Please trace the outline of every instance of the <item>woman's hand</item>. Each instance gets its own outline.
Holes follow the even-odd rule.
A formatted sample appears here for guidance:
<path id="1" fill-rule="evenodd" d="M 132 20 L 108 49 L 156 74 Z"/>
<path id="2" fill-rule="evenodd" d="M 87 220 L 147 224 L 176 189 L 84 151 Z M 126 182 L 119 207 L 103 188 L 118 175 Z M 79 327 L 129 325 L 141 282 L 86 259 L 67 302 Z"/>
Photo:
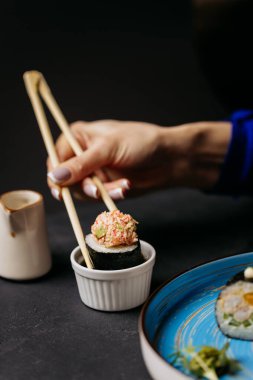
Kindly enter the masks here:
<path id="1" fill-rule="evenodd" d="M 99 198 L 98 190 L 91 180 L 90 175 L 95 172 L 104 183 L 111 197 L 115 199 L 124 198 L 124 194 L 131 188 L 133 193 L 165 187 L 184 186 L 196 187 L 204 189 L 212 187 L 218 178 L 230 138 L 231 123 L 207 123 L 209 122 L 186 124 L 181 126 L 168 128 L 141 122 L 124 122 L 112 120 L 102 120 L 93 122 L 77 122 L 71 125 L 72 132 L 83 148 L 83 154 L 76 157 L 63 135 L 60 136 L 56 144 L 57 153 L 61 162 L 60 166 L 53 170 L 49 160 L 48 165 L 49 172 L 48 176 L 53 195 L 59 199 L 60 194 L 55 185 L 60 186 L 79 185 L 85 194 L 94 198 Z"/>

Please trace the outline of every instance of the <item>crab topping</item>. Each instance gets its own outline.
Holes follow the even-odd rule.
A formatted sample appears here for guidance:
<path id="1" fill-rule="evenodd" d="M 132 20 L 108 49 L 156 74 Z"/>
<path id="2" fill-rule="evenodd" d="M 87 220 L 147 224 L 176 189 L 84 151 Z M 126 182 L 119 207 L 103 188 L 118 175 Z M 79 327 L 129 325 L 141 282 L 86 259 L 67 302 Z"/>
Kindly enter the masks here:
<path id="1" fill-rule="evenodd" d="M 113 211 L 101 213 L 96 219 L 94 223 L 91 228 L 91 231 L 98 243 L 108 248 L 110 247 L 132 245 L 138 242 L 138 237 L 136 232 L 137 226 L 137 222 L 128 214 L 123 213 L 118 210 Z"/>
<path id="2" fill-rule="evenodd" d="M 249 320 L 253 314 L 253 283 L 242 281 L 237 282 L 228 286 L 222 291 L 220 299 L 218 301 L 224 313 L 230 315 L 230 317 L 235 319 L 238 323 L 243 323 Z"/>
<path id="3" fill-rule="evenodd" d="M 241 322 L 245 321 L 249 319 L 252 313 L 252 310 L 246 306 L 240 308 L 234 313 L 234 317 L 237 321 Z"/>
<path id="4" fill-rule="evenodd" d="M 229 313 L 234 313 L 239 307 L 243 305 L 243 300 L 240 296 L 234 295 L 230 297 L 227 297 L 224 301 L 223 308 L 224 312 Z"/>

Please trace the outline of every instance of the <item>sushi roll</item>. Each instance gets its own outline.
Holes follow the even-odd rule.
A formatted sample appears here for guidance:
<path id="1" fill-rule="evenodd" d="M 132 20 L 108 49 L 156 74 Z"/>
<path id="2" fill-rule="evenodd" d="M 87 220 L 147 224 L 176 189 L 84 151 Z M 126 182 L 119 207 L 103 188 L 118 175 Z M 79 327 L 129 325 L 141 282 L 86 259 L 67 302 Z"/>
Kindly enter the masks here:
<path id="1" fill-rule="evenodd" d="M 218 297 L 216 304 L 216 316 L 219 327 L 223 334 L 229 337 L 253 341 L 253 267 L 248 267 L 243 271 L 234 276 L 227 284 Z"/>
<path id="2" fill-rule="evenodd" d="M 136 230 L 137 230 L 137 223 L 129 214 L 125 214 L 117 210 L 100 213 L 91 228 L 91 234 L 86 236 L 86 244 L 93 262 L 95 269 L 106 270 L 115 270 L 128 268 L 142 264 L 145 260 L 141 252 L 140 244 Z"/>

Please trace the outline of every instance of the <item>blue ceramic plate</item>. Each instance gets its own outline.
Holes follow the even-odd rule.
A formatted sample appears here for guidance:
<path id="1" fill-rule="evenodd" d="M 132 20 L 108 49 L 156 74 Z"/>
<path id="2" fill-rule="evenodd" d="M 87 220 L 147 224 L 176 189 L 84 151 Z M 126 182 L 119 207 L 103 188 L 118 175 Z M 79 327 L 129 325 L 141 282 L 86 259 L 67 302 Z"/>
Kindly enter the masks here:
<path id="1" fill-rule="evenodd" d="M 221 348 L 229 339 L 230 343 L 229 355 L 239 360 L 242 370 L 235 375 L 227 375 L 220 378 L 224 380 L 246 380 L 253 379 L 253 342 L 225 338 L 218 327 L 215 316 L 215 303 L 221 289 L 231 277 L 249 265 L 253 266 L 253 253 L 246 253 L 218 260 L 196 267 L 172 279 L 155 292 L 144 306 L 140 320 L 140 329 L 142 350 L 145 362 L 153 378 L 158 379 L 167 378 L 172 379 L 185 378 L 183 368 L 178 367 L 176 372 L 169 363 L 171 360 L 170 355 L 177 350 L 182 350 L 190 344 L 197 347 L 204 345 L 209 345 Z"/>

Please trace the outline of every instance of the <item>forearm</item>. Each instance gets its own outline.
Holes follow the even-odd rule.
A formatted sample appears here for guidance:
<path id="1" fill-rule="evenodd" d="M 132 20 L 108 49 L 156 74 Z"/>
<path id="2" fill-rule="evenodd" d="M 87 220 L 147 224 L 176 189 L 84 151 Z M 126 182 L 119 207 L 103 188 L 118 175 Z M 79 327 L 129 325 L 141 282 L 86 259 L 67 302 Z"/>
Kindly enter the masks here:
<path id="1" fill-rule="evenodd" d="M 231 122 L 201 122 L 199 123 L 186 124 L 181 126 L 161 129 L 161 143 L 163 148 L 167 155 L 168 162 L 173 162 L 173 165 L 169 165 L 168 169 L 175 186 L 183 186 L 204 189 L 211 189 L 216 183 L 220 175 L 221 170 L 231 137 Z"/>

